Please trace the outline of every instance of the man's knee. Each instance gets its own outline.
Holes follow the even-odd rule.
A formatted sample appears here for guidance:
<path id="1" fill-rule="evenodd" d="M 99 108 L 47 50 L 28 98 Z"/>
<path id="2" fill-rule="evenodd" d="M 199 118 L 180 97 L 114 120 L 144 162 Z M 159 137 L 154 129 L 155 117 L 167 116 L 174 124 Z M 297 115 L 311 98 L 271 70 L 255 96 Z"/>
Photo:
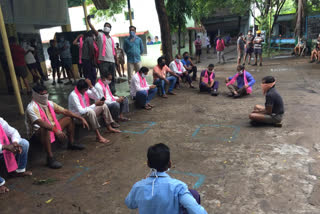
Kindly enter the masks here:
<path id="1" fill-rule="evenodd" d="M 28 151 L 29 149 L 29 142 L 25 139 L 21 139 L 21 142 L 20 140 L 19 145 L 21 145 L 23 151 Z"/>
<path id="2" fill-rule="evenodd" d="M 249 118 L 250 120 L 254 120 L 255 119 L 255 115 L 256 114 L 253 113 L 249 114 Z"/>

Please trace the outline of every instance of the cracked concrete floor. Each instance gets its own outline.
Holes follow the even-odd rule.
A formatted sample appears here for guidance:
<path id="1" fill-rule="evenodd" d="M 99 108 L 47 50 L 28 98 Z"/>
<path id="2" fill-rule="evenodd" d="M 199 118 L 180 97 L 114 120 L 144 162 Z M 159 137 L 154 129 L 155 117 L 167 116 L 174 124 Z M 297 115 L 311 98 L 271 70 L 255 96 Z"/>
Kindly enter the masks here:
<path id="1" fill-rule="evenodd" d="M 60 170 L 49 170 L 43 166 L 43 160 L 33 161 L 31 165 L 35 178 L 40 179 L 52 178 L 54 182 L 42 185 L 34 185 L 32 178 L 7 180 L 12 189 L 11 193 L 0 197 L 1 213 L 138 213 L 129 211 L 124 204 L 124 199 L 134 183 L 145 177 L 148 172 L 146 164 L 146 149 L 153 144 L 162 142 L 170 145 L 173 165 L 171 176 L 183 180 L 191 187 L 196 186 L 202 197 L 202 203 L 208 213 L 223 214 L 320 214 L 320 145 L 319 138 L 320 112 L 319 108 L 320 98 L 320 65 L 307 64 L 307 59 L 299 58 L 290 58 L 265 61 L 264 67 L 248 67 L 247 69 L 257 80 L 252 96 L 236 100 L 226 97 L 227 90 L 223 83 L 225 77 L 234 74 L 236 64 L 232 63 L 216 67 L 216 75 L 221 84 L 219 97 L 212 97 L 206 94 L 200 94 L 195 90 L 187 88 L 177 91 L 178 95 L 165 100 L 158 98 L 154 100 L 155 108 L 149 112 L 139 110 L 131 114 L 131 120 L 146 123 L 123 123 L 121 129 L 128 132 L 117 135 L 105 135 L 115 143 L 108 147 L 95 144 L 93 135 L 89 135 L 81 141 L 88 147 L 84 152 L 60 151 L 57 156 L 65 166 Z M 255 104 L 265 104 L 260 87 L 260 80 L 267 75 L 274 75 L 277 80 L 277 89 L 284 99 L 286 112 L 283 128 L 265 127 L 251 127 L 247 116 Z M 207 65 L 208 59 L 200 65 Z M 134 134 L 139 131 L 143 134 Z"/>

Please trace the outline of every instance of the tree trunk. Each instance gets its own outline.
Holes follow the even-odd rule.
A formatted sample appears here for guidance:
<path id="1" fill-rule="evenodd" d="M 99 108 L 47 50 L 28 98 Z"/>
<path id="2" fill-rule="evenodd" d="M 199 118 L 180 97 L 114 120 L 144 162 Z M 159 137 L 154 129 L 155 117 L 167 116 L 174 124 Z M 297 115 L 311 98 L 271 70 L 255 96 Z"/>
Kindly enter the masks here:
<path id="1" fill-rule="evenodd" d="M 160 23 L 161 32 L 162 48 L 164 57 L 166 58 L 166 62 L 167 64 L 171 62 L 173 58 L 172 55 L 172 43 L 171 39 L 170 28 L 167 14 L 165 6 L 164 0 L 155 0 L 156 9 L 158 14 L 159 23 Z"/>
<path id="2" fill-rule="evenodd" d="M 296 36 L 300 37 L 302 36 L 303 28 L 304 12 L 304 5 L 305 1 L 303 0 L 298 0 L 298 5 L 296 21 L 295 32 Z"/>
<path id="3" fill-rule="evenodd" d="M 178 29 L 178 54 L 181 55 L 181 24 L 179 24 Z"/>

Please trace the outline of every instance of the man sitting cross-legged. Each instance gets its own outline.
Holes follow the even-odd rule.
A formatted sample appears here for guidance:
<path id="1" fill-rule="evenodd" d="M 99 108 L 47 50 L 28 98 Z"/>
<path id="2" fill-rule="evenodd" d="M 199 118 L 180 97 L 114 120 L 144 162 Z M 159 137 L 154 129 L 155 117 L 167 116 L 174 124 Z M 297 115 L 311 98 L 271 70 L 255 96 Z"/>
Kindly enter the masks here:
<path id="1" fill-rule="evenodd" d="M 283 118 L 284 112 L 284 106 L 282 98 L 277 91 L 275 87 L 275 82 L 276 84 L 275 78 L 271 76 L 267 76 L 262 79 L 262 83 L 261 85 L 263 93 L 266 97 L 266 99 L 265 106 L 257 105 L 254 107 L 254 111 L 249 115 L 249 118 L 255 123 L 272 124 L 276 126 L 281 127 L 282 126 L 281 122 Z"/>
<path id="2" fill-rule="evenodd" d="M 55 159 L 52 152 L 51 148 L 51 144 L 57 140 L 64 142 L 68 139 L 68 149 L 75 150 L 80 150 L 84 149 L 83 145 L 77 144 L 74 143 L 74 124 L 72 118 L 76 118 L 82 121 L 83 127 L 89 128 L 85 119 L 60 106 L 53 102 L 48 100 L 48 93 L 46 87 L 41 85 L 37 85 L 33 88 L 32 95 L 32 100 L 27 107 L 25 121 L 27 127 L 27 131 L 30 138 L 30 142 L 41 142 L 44 146 L 45 150 L 47 154 L 47 163 L 48 167 L 55 169 L 61 168 L 62 164 Z M 61 114 L 65 116 L 59 120 L 57 119 L 56 114 Z M 63 132 L 65 130 L 67 134 Z"/>
<path id="3" fill-rule="evenodd" d="M 108 107 L 114 120 L 119 121 L 128 121 L 129 119 L 123 116 L 125 115 L 122 114 L 130 112 L 129 111 L 129 103 L 128 98 L 124 97 L 118 97 L 113 95 L 109 87 L 110 82 L 111 83 L 112 79 L 112 75 L 113 74 L 110 73 L 106 74 L 102 74 L 101 77 L 95 85 L 95 88 L 97 92 L 96 101 L 105 99 L 105 103 Z"/>
<path id="4" fill-rule="evenodd" d="M 230 92 L 229 96 L 233 96 L 234 98 L 238 98 L 252 93 L 252 86 L 254 85 L 255 81 L 255 80 L 251 74 L 245 70 L 244 66 L 242 65 L 238 65 L 237 68 L 237 73 L 232 77 L 226 78 L 226 84 L 231 93 Z M 237 81 L 237 85 L 233 84 Z"/>
<path id="5" fill-rule="evenodd" d="M 188 71 L 186 70 L 181 61 L 181 56 L 178 54 L 177 53 L 175 60 L 170 63 L 169 66 L 171 70 L 180 77 L 180 78 L 177 77 L 176 87 L 180 87 L 180 83 L 179 79 L 181 78 L 181 79 L 185 78 L 186 80 L 189 84 L 190 88 L 194 88 L 194 86 L 192 84 L 192 80 L 190 76 Z"/>
<path id="6" fill-rule="evenodd" d="M 28 156 L 29 142 L 26 140 L 21 138 L 19 132 L 8 124 L 4 119 L 0 117 L 0 159 L 4 159 L 7 170 L 11 176 L 18 177 L 29 176 L 33 175 L 31 171 L 26 171 L 27 162 Z M 4 193 L 9 192 L 9 190 L 5 185 L 4 187 L 5 181 L 1 176 L 0 179 L 0 194 Z"/>
<path id="7" fill-rule="evenodd" d="M 181 181 L 172 178 L 166 173 L 171 166 L 170 155 L 170 149 L 163 143 L 149 147 L 147 155 L 148 161 L 148 166 L 152 169 L 146 179 L 141 180 L 134 185 L 125 200 L 127 207 L 131 209 L 138 209 L 140 214 L 176 214 L 184 212 L 186 208 L 187 214 L 205 214 L 207 213 L 204 208 L 200 205 L 200 195 L 194 190 L 189 191 L 187 185 Z"/>
<path id="8" fill-rule="evenodd" d="M 82 79 L 78 81 L 77 85 L 74 89 L 70 94 L 68 100 L 68 105 L 70 110 L 76 114 L 84 117 L 88 122 L 92 130 L 94 130 L 96 134 L 96 140 L 100 143 L 108 144 L 111 141 L 102 137 L 99 131 L 100 125 L 98 121 L 98 116 L 102 116 L 105 122 L 107 127 L 107 131 L 114 133 L 119 133 L 119 130 L 113 128 L 111 124 L 115 122 L 113 119 L 107 105 L 103 101 L 99 100 L 94 103 L 95 104 L 90 105 L 90 98 L 95 100 L 97 92 L 95 88 L 91 84 L 90 80 L 87 79 L 85 80 Z"/>
<path id="9" fill-rule="evenodd" d="M 149 69 L 146 67 L 142 67 L 137 73 L 133 75 L 130 86 L 130 94 L 133 99 L 136 100 L 136 105 L 141 108 L 143 108 L 147 110 L 151 110 L 152 107 L 155 107 L 149 103 L 153 98 L 157 92 L 157 90 L 156 85 L 153 85 L 149 86 L 146 80 L 146 76 L 148 75 Z"/>
<path id="10" fill-rule="evenodd" d="M 157 66 L 154 67 L 153 71 L 154 85 L 157 85 L 161 90 L 161 97 L 164 98 L 169 98 L 167 97 L 165 89 L 167 83 L 169 85 L 168 94 L 171 95 L 176 95 L 173 91 L 175 85 L 177 80 L 177 77 L 181 82 L 181 80 L 180 76 L 179 76 L 172 71 L 170 69 L 166 64 L 166 61 L 164 57 L 159 57 L 157 61 L 158 62 Z M 170 72 L 171 76 L 167 77 L 168 72 L 169 74 Z"/>
<path id="11" fill-rule="evenodd" d="M 213 96 L 217 96 L 218 94 L 218 92 L 219 82 L 214 80 L 215 79 L 214 66 L 215 65 L 211 64 L 208 67 L 208 69 L 203 71 L 201 74 L 200 78 L 200 82 L 199 89 L 200 87 L 200 92 L 207 92 L 211 94 Z"/>

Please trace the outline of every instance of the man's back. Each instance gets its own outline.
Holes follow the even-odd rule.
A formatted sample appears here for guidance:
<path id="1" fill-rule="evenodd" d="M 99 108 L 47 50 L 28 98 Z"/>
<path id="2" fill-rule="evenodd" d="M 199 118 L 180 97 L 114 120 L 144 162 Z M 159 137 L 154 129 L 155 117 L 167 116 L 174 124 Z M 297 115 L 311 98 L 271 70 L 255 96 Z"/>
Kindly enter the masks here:
<path id="1" fill-rule="evenodd" d="M 186 184 L 178 180 L 172 178 L 164 172 L 157 172 L 158 177 L 151 176 L 136 183 L 128 195 L 125 201 L 126 205 L 131 209 L 139 209 L 139 214 L 179 214 L 182 210 L 182 205 L 187 208 L 189 214 L 205 214 L 206 212 L 203 207 L 198 204 L 190 193 Z"/>

